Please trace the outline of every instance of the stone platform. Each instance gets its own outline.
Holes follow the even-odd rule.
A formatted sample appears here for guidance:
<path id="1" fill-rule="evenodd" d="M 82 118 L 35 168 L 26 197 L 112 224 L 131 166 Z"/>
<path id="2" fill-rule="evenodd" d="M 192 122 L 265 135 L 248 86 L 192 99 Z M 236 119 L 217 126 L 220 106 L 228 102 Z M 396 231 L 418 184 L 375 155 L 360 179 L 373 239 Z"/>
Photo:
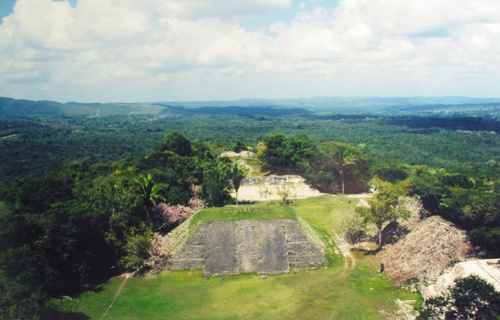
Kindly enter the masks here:
<path id="1" fill-rule="evenodd" d="M 184 244 L 181 248 L 174 253 L 171 260 L 170 270 L 179 270 L 202 269 L 205 275 L 226 275 L 255 272 L 261 274 L 288 273 L 291 267 L 318 267 L 325 263 L 324 253 L 312 243 L 296 221 L 282 219 L 280 220 L 246 220 L 230 222 L 217 222 L 203 223 Z"/>

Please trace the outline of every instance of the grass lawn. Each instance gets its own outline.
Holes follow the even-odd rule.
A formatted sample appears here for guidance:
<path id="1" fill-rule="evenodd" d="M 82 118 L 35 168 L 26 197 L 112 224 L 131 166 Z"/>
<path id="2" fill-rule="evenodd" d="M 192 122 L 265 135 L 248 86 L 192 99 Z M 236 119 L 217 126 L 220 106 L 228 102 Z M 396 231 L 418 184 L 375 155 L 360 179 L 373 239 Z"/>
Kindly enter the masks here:
<path id="1" fill-rule="evenodd" d="M 196 214 L 190 224 L 195 225 L 202 222 L 223 221 L 250 220 L 260 220 L 283 219 L 289 219 L 296 220 L 296 216 L 292 207 L 273 203 L 272 205 L 268 205 L 264 204 L 260 205 L 250 205 L 228 206 L 220 208 L 210 208 L 204 209 Z"/>
<path id="2" fill-rule="evenodd" d="M 257 274 L 246 274 L 221 278 L 217 277 L 203 277 L 201 270 L 168 272 L 156 277 L 128 279 L 123 289 L 104 319 L 350 319 L 386 319 L 379 310 L 394 311 L 396 299 L 409 300 L 420 300 L 419 295 L 394 287 L 385 275 L 378 273 L 378 267 L 370 256 L 356 255 L 357 263 L 355 268 L 346 272 L 340 256 L 331 252 L 335 257 L 331 266 L 316 270 L 298 269 L 290 274 L 268 276 L 264 279 Z M 231 214 L 239 219 L 246 212 L 255 219 L 266 218 L 290 218 L 297 213 L 323 235 L 330 236 L 333 228 L 339 231 L 341 218 L 339 212 L 349 209 L 357 200 L 353 199 L 350 204 L 347 197 L 329 195 L 300 201 L 289 207 L 276 204 L 271 205 L 243 206 L 204 210 L 204 221 Z M 92 319 L 101 319 L 125 279 L 118 276 L 102 286 L 102 290 L 95 292 L 87 292 L 78 298 L 75 311 L 83 312 Z"/>

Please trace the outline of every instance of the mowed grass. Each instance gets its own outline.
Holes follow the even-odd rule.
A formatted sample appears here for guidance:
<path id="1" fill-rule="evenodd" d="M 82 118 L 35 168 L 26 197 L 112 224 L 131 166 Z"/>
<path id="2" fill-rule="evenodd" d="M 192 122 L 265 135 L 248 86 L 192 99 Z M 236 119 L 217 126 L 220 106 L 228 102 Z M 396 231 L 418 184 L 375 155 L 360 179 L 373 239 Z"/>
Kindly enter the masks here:
<path id="1" fill-rule="evenodd" d="M 325 268 L 309 272 L 303 271 L 293 274 L 269 276 L 265 279 L 253 274 L 220 278 L 216 277 L 204 278 L 200 271 L 188 271 L 172 272 L 153 278 L 138 278 L 130 279 L 104 319 L 350 319 L 384 319 L 379 310 L 394 310 L 396 298 L 405 299 L 416 299 L 415 294 L 396 289 L 390 283 L 385 276 L 377 273 L 376 268 L 368 263 L 362 261 L 347 280 L 337 280 L 338 268 Z M 99 293 L 87 293 L 80 298 L 80 309 L 92 319 L 100 319 L 106 310 L 123 278 L 115 278 L 103 287 L 103 291 Z"/>
<path id="2" fill-rule="evenodd" d="M 196 214 L 190 224 L 197 225 L 202 222 L 223 221 L 252 220 L 290 219 L 296 220 L 296 215 L 292 208 L 288 206 L 276 204 L 270 205 L 263 204 L 261 205 L 236 205 L 219 208 L 210 208 L 204 209 Z"/>
<path id="3" fill-rule="evenodd" d="M 348 195 L 323 195 L 323 196 L 304 199 L 296 202 L 293 208 L 299 215 L 317 229 L 323 233 L 333 236 L 333 231 L 340 235 L 342 234 L 342 223 L 343 215 L 349 212 L 353 211 L 359 199 L 349 197 Z"/>
<path id="4" fill-rule="evenodd" d="M 346 272 L 339 254 L 329 253 L 336 262 L 331 266 L 315 270 L 299 269 L 290 274 L 268 276 L 264 278 L 255 274 L 247 274 L 224 277 L 203 277 L 201 270 L 168 272 L 154 277 L 129 279 L 104 319 L 350 319 L 386 319 L 380 310 L 393 311 L 396 306 L 394 301 L 398 298 L 404 300 L 419 300 L 419 295 L 393 286 L 385 275 L 378 272 L 378 266 L 372 258 L 357 254 L 356 268 Z M 243 209 L 248 210 L 249 216 L 269 216 L 273 212 L 281 218 L 289 217 L 297 213 L 323 235 L 332 235 L 332 229 L 342 220 L 338 216 L 340 211 L 349 209 L 355 203 L 344 196 L 325 196 L 300 201 L 289 207 L 276 204 L 268 206 L 241 206 L 207 210 L 205 220 L 232 211 L 239 217 Z M 102 291 L 84 293 L 78 300 L 78 311 L 86 314 L 92 319 L 101 319 L 125 278 L 117 277 L 102 286 Z"/>

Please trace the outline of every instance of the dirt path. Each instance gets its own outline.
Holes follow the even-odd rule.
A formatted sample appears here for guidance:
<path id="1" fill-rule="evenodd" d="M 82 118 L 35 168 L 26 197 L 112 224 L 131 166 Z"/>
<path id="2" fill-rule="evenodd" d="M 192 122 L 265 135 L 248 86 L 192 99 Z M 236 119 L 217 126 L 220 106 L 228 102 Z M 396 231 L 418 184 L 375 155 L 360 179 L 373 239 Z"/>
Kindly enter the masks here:
<path id="1" fill-rule="evenodd" d="M 20 134 L 11 134 L 13 135 L 9 135 L 1 137 L 0 138 L 1 139 L 6 139 L 15 137 L 19 135 Z"/>
<path id="2" fill-rule="evenodd" d="M 343 279 L 347 279 L 348 277 L 354 269 L 356 265 L 356 260 L 352 255 L 350 251 L 350 245 L 332 229 L 334 236 L 335 245 L 344 257 L 344 267 L 338 276 L 338 279 L 342 280 Z"/>
<path id="3" fill-rule="evenodd" d="M 126 284 L 128 280 L 132 275 L 130 274 L 125 274 L 124 277 L 123 281 L 117 292 L 114 297 L 112 301 L 100 319 L 100 320 L 104 319 L 112 307 L 114 303 L 122 291 Z"/>

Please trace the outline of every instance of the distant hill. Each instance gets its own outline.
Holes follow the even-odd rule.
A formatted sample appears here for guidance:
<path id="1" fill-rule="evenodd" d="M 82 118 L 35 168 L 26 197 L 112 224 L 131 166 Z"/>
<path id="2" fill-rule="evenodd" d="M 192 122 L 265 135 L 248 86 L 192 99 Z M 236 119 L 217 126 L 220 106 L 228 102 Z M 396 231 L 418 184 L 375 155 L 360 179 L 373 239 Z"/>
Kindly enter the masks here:
<path id="1" fill-rule="evenodd" d="M 58 115 L 76 115 L 99 116 L 122 115 L 157 115 L 178 114 L 182 115 L 203 114 L 210 114 L 219 115 L 223 114 L 240 115 L 287 115 L 300 114 L 304 115 L 312 112 L 302 108 L 278 108 L 275 106 L 243 106 L 234 105 L 215 107 L 201 104 L 201 107 L 179 106 L 172 106 L 167 103 L 79 103 L 75 102 L 61 103 L 50 101 L 41 101 L 19 100 L 8 98 L 0 97 L 0 116 L 12 117 L 27 116 Z"/>
<path id="2" fill-rule="evenodd" d="M 248 115 L 246 116 L 255 115 L 268 115 L 272 116 L 277 115 L 304 115 L 311 114 L 311 111 L 304 108 L 278 108 L 274 106 L 248 106 L 244 107 L 240 106 L 229 106 L 215 107 L 199 107 L 195 108 L 181 107 L 171 107 L 165 111 L 169 113 L 196 114 L 204 114 L 221 115 L 225 114 L 236 115 Z"/>
<path id="3" fill-rule="evenodd" d="M 333 97 L 325 97 L 298 99 L 248 99 L 229 101 L 156 102 L 152 103 L 82 103 L 74 102 L 62 103 L 51 101 L 40 101 L 20 100 L 0 97 L 0 116 L 14 117 L 20 116 L 63 115 L 107 116 L 112 115 L 151 115 L 164 116 L 170 114 L 188 115 L 197 114 L 209 114 L 218 115 L 222 114 L 241 115 L 267 115 L 271 116 L 288 115 L 305 115 L 317 112 L 341 114 L 377 114 L 394 115 L 395 113 L 407 115 L 415 115 L 415 113 L 450 115 L 463 115 L 463 113 L 500 118 L 500 98 L 436 97 L 361 97 L 355 98 Z"/>
<path id="4" fill-rule="evenodd" d="M 165 111 L 168 107 L 156 104 L 134 103 L 78 103 L 76 102 L 62 103 L 51 101 L 41 101 L 19 100 L 0 97 L 0 116 L 31 116 L 67 114 L 68 115 L 77 115 L 77 114 L 93 116 L 126 115 L 139 114 L 159 114 Z"/>
<path id="5" fill-rule="evenodd" d="M 62 114 L 65 112 L 60 108 L 61 104 L 60 103 L 49 101 L 41 101 L 19 100 L 8 98 L 0 97 L 0 115 L 5 116 L 14 116 L 37 115 L 47 115 Z"/>
<path id="6" fill-rule="evenodd" d="M 227 107 L 231 106 L 248 107 L 266 106 L 277 108 L 302 108 L 311 109 L 330 110 L 333 108 L 368 108 L 373 107 L 378 109 L 385 107 L 395 107 L 395 106 L 408 108 L 414 106 L 460 105 L 500 103 L 500 98 L 481 98 L 459 97 L 316 97 L 314 98 L 282 99 L 245 99 L 230 101 L 198 101 L 176 102 L 170 102 L 160 103 L 176 107 L 198 108 L 203 107 Z"/>

